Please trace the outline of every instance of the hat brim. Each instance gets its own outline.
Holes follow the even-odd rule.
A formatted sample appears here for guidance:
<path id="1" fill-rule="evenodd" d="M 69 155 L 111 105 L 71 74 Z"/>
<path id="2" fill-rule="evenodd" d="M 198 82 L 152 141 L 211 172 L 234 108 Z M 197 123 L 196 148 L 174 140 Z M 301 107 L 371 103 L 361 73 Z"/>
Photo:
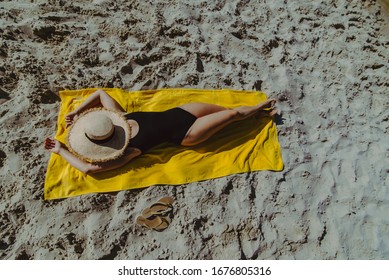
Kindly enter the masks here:
<path id="1" fill-rule="evenodd" d="M 95 108 L 84 112 L 78 117 L 70 127 L 68 131 L 67 140 L 68 149 L 79 158 L 85 161 L 92 162 L 105 162 L 117 159 L 118 158 L 123 155 L 130 141 L 131 135 L 131 129 L 129 124 L 121 113 L 99 108 Z M 85 133 L 85 129 L 93 120 L 94 114 L 100 114 L 103 113 L 110 118 L 115 128 L 114 134 L 110 139 L 102 143 L 100 140 L 98 143 L 90 140 Z"/>

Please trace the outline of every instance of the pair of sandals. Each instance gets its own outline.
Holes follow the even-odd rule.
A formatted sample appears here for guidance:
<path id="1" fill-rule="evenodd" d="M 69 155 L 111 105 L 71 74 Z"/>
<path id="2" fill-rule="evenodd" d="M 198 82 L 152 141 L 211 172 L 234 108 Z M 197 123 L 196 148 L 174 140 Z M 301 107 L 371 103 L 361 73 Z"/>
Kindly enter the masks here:
<path id="1" fill-rule="evenodd" d="M 149 207 L 142 211 L 142 215 L 138 216 L 136 220 L 136 224 L 159 232 L 165 230 L 170 224 L 171 220 L 169 216 L 172 213 L 173 209 L 172 203 L 174 202 L 174 198 L 170 197 L 163 197 Z"/>

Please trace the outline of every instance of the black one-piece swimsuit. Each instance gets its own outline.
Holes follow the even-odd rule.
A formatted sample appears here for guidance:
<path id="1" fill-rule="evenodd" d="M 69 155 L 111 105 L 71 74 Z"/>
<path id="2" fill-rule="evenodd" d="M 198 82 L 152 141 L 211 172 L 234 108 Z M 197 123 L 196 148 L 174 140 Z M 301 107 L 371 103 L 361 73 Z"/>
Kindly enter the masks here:
<path id="1" fill-rule="evenodd" d="M 177 107 L 161 112 L 135 112 L 126 114 L 125 117 L 130 120 L 135 120 L 139 126 L 138 134 L 130 140 L 130 147 L 134 147 L 139 149 L 144 152 L 155 146 L 165 142 L 171 142 L 179 145 L 182 141 L 189 129 L 197 119 L 195 116 L 181 108 Z"/>

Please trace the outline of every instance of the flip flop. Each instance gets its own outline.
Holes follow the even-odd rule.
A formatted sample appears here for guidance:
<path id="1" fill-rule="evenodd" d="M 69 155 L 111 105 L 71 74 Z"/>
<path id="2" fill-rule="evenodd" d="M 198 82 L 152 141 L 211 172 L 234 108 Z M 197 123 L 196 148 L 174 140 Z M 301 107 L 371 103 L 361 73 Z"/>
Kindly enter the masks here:
<path id="1" fill-rule="evenodd" d="M 170 220 L 168 217 L 165 217 L 155 216 L 150 219 L 148 219 L 142 216 L 138 216 L 136 220 L 136 224 L 146 227 L 146 228 L 154 230 L 160 232 L 164 230 L 169 226 L 171 221 Z"/>
<path id="2" fill-rule="evenodd" d="M 156 202 L 152 204 L 149 208 L 144 209 L 142 212 L 143 218 L 144 216 L 147 220 L 148 219 L 154 216 L 165 216 L 169 214 L 173 209 L 172 203 L 174 202 L 174 198 L 170 197 L 163 197 Z"/>

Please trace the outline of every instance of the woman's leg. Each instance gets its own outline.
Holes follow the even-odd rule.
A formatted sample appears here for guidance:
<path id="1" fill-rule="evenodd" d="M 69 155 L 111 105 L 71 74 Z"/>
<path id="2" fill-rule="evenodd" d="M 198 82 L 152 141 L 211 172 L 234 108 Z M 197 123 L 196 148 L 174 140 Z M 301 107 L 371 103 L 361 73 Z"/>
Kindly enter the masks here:
<path id="1" fill-rule="evenodd" d="M 213 104 L 195 102 L 193 103 L 189 103 L 179 106 L 181 108 L 189 112 L 198 118 L 214 113 L 226 110 L 230 110 L 232 109 Z M 258 111 L 262 109 L 270 108 L 274 107 L 275 103 L 275 99 L 270 99 L 255 106 L 244 106 L 233 108 L 233 109 L 238 111 L 242 116 L 244 119 L 247 114 L 254 114 Z"/>
<path id="2" fill-rule="evenodd" d="M 198 118 L 214 113 L 225 110 L 229 109 L 218 105 L 205 103 L 193 102 L 195 103 L 189 103 L 179 106 L 181 108 L 190 113 Z"/>
<path id="3" fill-rule="evenodd" d="M 255 106 L 243 106 L 234 108 L 234 110 L 238 111 L 238 120 L 241 119 L 245 119 L 250 117 L 261 112 L 266 109 L 274 109 L 274 108 L 276 101 L 275 99 L 269 99 Z"/>
<path id="4" fill-rule="evenodd" d="M 224 110 L 215 108 L 215 112 L 198 117 L 198 118 L 190 128 L 181 143 L 181 145 L 186 146 L 192 146 L 200 143 L 206 140 L 226 126 L 233 122 L 249 118 L 250 117 L 261 112 L 265 109 L 273 109 L 275 103 L 275 99 L 270 99 L 255 106 L 243 106 L 231 109 L 224 108 Z M 188 110 L 190 112 L 195 115 L 195 114 Z M 273 113 L 273 110 L 270 111 Z"/>

